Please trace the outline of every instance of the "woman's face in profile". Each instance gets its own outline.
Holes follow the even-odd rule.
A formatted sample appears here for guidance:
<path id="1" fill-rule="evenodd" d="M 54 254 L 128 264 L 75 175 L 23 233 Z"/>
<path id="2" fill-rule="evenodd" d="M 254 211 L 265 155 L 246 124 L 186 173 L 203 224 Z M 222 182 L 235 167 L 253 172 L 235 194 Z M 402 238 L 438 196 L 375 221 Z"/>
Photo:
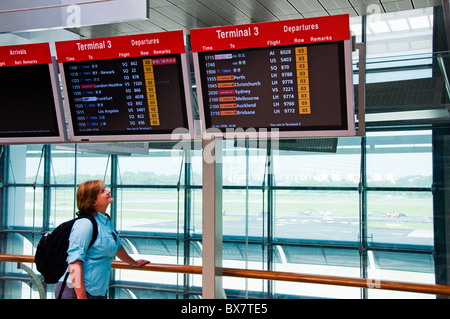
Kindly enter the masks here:
<path id="1" fill-rule="evenodd" d="M 110 196 L 111 192 L 112 191 L 108 190 L 104 187 L 103 187 L 101 192 L 97 195 L 97 198 L 94 204 L 94 207 L 100 212 L 105 213 L 108 206 L 114 199 Z"/>

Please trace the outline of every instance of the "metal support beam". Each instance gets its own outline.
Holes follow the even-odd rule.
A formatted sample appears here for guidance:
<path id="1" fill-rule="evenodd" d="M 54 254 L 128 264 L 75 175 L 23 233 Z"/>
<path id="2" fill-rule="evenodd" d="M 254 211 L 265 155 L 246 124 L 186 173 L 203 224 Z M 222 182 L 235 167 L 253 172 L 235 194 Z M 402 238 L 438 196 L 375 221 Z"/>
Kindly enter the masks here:
<path id="1" fill-rule="evenodd" d="M 183 150 L 184 162 L 184 178 L 185 182 L 184 191 L 184 214 L 183 237 L 183 245 L 184 251 L 183 258 L 184 260 L 183 265 L 190 265 L 191 249 L 191 234 L 190 229 L 192 212 L 191 197 L 192 199 L 191 178 L 191 152 L 187 150 Z M 183 287 L 183 291 L 187 291 L 187 290 L 190 285 L 190 277 L 188 274 L 184 274 Z M 188 298 L 187 294 L 183 294 L 184 298 Z"/>
<path id="2" fill-rule="evenodd" d="M 51 206 L 51 195 L 52 189 L 49 185 L 51 184 L 51 145 L 45 145 L 43 150 L 44 154 L 44 186 L 43 193 L 44 191 L 43 214 L 43 227 L 45 231 L 48 231 L 50 226 Z"/>
<path id="3" fill-rule="evenodd" d="M 224 298 L 222 284 L 222 142 L 222 138 L 214 138 L 210 140 L 203 140 L 203 201 L 203 221 L 202 232 L 203 238 L 202 242 L 203 248 L 203 254 L 202 259 L 203 263 L 202 274 L 202 294 L 204 299 L 219 299 Z"/>
<path id="4" fill-rule="evenodd" d="M 444 20 L 446 33 L 447 41 L 447 45 L 450 46 L 450 0 L 442 0 L 442 4 Z"/>
<path id="5" fill-rule="evenodd" d="M 450 217 L 450 204 L 448 199 L 450 198 L 450 189 L 448 186 L 450 183 L 450 130 L 447 128 L 433 128 L 433 187 L 433 216 L 434 238 L 434 251 L 435 283 L 441 285 L 449 285 L 450 281 L 450 262 L 448 257 L 450 254 Z"/>
<path id="6" fill-rule="evenodd" d="M 7 199 L 7 189 L 4 185 L 8 183 L 8 166 L 9 150 L 9 146 L 4 145 L 0 147 L 0 229 L 6 228 L 7 222 L 6 217 Z M 0 252 L 5 251 L 1 245 L 0 246 Z"/>
<path id="7" fill-rule="evenodd" d="M 366 90 L 366 46 L 365 42 L 356 44 L 356 48 L 359 52 L 359 60 L 357 64 L 358 70 L 359 81 L 358 86 L 358 111 L 357 115 L 358 121 L 358 129 L 355 135 L 361 137 L 365 136 L 365 104 L 366 96 L 365 98 Z"/>
<path id="8" fill-rule="evenodd" d="M 40 299 L 46 299 L 46 295 L 44 287 L 41 281 L 34 271 L 29 267 L 20 262 L 18 262 L 17 267 L 18 269 L 22 269 L 23 270 L 30 276 L 33 283 L 34 283 L 39 294 Z"/>
<path id="9" fill-rule="evenodd" d="M 111 191 L 111 196 L 116 199 L 118 198 L 118 192 L 117 188 L 118 182 L 118 155 L 110 155 L 111 167 L 111 177 L 110 175 L 111 185 L 110 189 Z M 114 227 L 116 228 L 117 226 L 117 202 L 115 199 L 110 205 L 110 209 L 111 219 Z M 107 180 L 107 176 L 105 176 L 105 180 Z"/>
<path id="10" fill-rule="evenodd" d="M 267 237 L 262 239 L 266 242 L 265 248 L 266 248 L 267 259 L 266 263 L 268 272 L 274 270 L 273 264 L 274 248 L 274 229 L 275 213 L 274 208 L 275 196 L 275 192 L 274 188 L 275 184 L 274 173 L 274 158 L 271 146 L 272 146 L 272 140 L 270 145 L 267 149 L 267 212 Z M 273 281 L 269 280 L 267 283 L 267 298 L 272 298 L 274 292 Z"/>

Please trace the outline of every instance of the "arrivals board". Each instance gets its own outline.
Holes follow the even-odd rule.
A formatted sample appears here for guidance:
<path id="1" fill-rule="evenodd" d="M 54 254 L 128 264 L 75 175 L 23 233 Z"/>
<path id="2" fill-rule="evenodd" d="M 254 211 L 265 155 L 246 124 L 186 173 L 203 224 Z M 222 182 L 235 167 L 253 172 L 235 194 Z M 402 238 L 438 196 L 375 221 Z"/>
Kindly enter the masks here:
<path id="1" fill-rule="evenodd" d="M 354 134 L 353 86 L 352 82 L 350 32 L 348 15 L 252 24 L 191 30 L 191 38 L 196 76 L 200 115 L 202 120 L 202 130 L 204 135 L 214 135 L 247 136 L 238 132 L 265 132 L 276 131 L 279 137 L 349 136 Z"/>
<path id="2" fill-rule="evenodd" d="M 179 128 L 187 137 L 191 137 L 192 119 L 189 74 L 182 31 L 169 32 L 61 42 L 56 43 L 57 54 L 61 69 L 64 91 L 67 102 L 71 140 L 83 141 L 170 140 L 172 132 Z"/>
<path id="3" fill-rule="evenodd" d="M 23 143 L 43 143 L 60 142 L 64 140 L 65 132 L 62 121 L 61 99 L 56 79 L 56 64 L 53 63 L 48 43 L 17 45 L 0 47 L 0 144 Z"/>

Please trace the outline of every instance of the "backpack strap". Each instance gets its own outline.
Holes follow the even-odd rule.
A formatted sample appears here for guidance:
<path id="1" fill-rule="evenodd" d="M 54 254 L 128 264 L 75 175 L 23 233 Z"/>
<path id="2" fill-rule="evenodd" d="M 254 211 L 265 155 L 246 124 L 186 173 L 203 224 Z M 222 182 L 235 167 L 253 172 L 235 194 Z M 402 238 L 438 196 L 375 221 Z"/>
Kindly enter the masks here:
<path id="1" fill-rule="evenodd" d="M 63 294 L 63 292 L 66 286 L 66 282 L 69 276 L 69 271 L 66 271 L 65 277 L 59 292 L 58 297 L 57 299 L 61 299 Z"/>

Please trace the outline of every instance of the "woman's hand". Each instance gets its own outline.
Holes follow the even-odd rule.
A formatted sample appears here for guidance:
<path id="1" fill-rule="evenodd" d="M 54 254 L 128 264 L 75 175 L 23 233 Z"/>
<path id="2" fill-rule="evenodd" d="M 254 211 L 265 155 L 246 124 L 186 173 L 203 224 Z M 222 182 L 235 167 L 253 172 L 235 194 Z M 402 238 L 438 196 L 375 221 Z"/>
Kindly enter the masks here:
<path id="1" fill-rule="evenodd" d="M 140 267 L 146 264 L 150 263 L 150 261 L 142 259 L 138 259 L 140 260 L 135 260 L 134 263 L 131 264 L 131 266 Z"/>
<path id="2" fill-rule="evenodd" d="M 117 257 L 131 266 L 140 267 L 148 263 L 150 263 L 150 261 L 141 259 L 137 260 L 134 260 L 126 251 L 123 246 L 118 250 L 118 251 L 116 254 Z"/>

